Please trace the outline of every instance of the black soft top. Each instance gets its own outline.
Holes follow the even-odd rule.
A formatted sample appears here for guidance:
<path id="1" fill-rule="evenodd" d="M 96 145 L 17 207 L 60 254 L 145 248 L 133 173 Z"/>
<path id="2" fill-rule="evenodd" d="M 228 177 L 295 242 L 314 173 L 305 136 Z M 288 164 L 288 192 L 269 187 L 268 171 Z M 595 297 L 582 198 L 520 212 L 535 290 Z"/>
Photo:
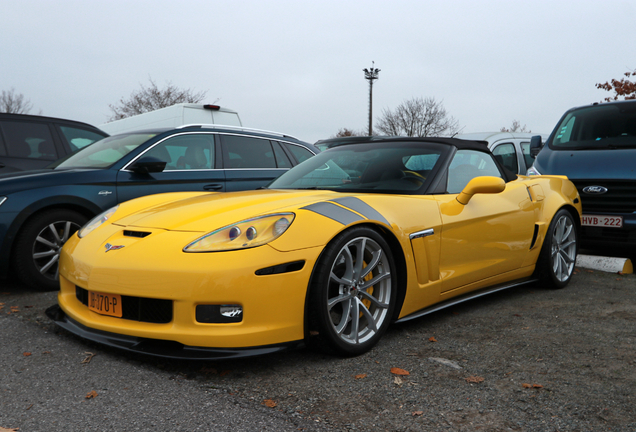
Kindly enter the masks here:
<path id="1" fill-rule="evenodd" d="M 356 137 L 358 140 L 339 143 L 330 148 L 354 145 L 374 144 L 377 145 L 383 143 L 396 142 L 417 144 L 418 143 L 432 143 L 443 144 L 453 146 L 459 149 L 468 149 L 490 153 L 486 141 L 467 140 L 457 138 L 435 137 L 388 137 L 384 138 L 372 137 Z"/>

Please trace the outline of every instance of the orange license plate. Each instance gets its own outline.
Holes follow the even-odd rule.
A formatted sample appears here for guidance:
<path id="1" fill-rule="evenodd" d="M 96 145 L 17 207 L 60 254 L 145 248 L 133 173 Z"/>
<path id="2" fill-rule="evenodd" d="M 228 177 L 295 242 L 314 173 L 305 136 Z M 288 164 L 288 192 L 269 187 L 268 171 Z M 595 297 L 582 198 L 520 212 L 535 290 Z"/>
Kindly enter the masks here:
<path id="1" fill-rule="evenodd" d="M 118 317 L 122 317 L 122 303 L 120 295 L 114 294 L 95 292 L 89 291 L 88 305 L 89 309 L 97 313 L 110 316 Z"/>

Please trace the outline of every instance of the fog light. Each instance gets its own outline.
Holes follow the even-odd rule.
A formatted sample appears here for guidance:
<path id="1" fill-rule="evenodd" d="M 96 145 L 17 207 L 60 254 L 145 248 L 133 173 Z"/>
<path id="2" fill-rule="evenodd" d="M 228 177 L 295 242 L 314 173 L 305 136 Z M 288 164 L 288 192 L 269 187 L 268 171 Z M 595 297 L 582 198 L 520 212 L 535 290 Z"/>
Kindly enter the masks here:
<path id="1" fill-rule="evenodd" d="M 196 305 L 196 321 L 200 323 L 211 323 L 215 324 L 234 323 L 242 322 L 243 312 L 242 305 Z"/>
<path id="2" fill-rule="evenodd" d="M 220 314 L 225 317 L 233 318 L 241 315 L 242 313 L 242 307 L 238 305 L 223 305 L 221 306 L 220 307 Z"/>

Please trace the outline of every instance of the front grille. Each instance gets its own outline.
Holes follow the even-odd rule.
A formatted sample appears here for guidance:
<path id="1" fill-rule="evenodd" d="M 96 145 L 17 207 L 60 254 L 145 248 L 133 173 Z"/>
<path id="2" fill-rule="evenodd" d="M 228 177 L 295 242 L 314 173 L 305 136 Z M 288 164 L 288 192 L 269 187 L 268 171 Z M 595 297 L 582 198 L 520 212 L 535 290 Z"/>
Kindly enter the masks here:
<path id="1" fill-rule="evenodd" d="M 583 226 L 580 229 L 580 233 L 583 241 L 587 240 L 591 242 L 619 245 L 623 244 L 625 245 L 636 244 L 636 230 L 627 231 L 623 229 L 599 227 Z"/>
<path id="2" fill-rule="evenodd" d="M 134 320 L 136 321 L 161 324 L 172 322 L 173 312 L 172 301 L 170 300 L 147 298 L 122 295 L 122 319 Z M 88 290 L 87 290 L 76 285 L 76 298 L 83 304 L 88 306 Z"/>
<path id="3" fill-rule="evenodd" d="M 631 181 L 619 180 L 573 180 L 581 197 L 583 212 L 587 214 L 599 213 L 632 213 L 636 211 L 636 180 Z M 583 189 L 588 186 L 602 186 L 609 190 L 603 194 L 588 194 L 583 192 Z"/>

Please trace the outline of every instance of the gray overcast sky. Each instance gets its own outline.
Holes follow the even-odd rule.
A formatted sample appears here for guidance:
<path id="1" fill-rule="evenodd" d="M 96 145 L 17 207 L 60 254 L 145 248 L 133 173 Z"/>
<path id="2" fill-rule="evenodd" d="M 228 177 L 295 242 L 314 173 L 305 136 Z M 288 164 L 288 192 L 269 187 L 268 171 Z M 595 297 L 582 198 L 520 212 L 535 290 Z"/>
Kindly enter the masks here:
<path id="1" fill-rule="evenodd" d="M 429 0 L 251 1 L 161 1 L 69 1 L 0 0 L 0 90 L 16 89 L 33 103 L 32 113 L 74 119 L 97 125 L 105 122 L 110 114 L 109 105 L 154 80 L 160 87 L 170 82 L 181 88 L 207 91 L 206 101 L 238 110 L 245 126 L 284 132 L 310 142 L 333 136 L 341 128 L 366 129 L 368 120 L 368 84 L 361 69 L 374 65 L 381 70 L 374 87 L 374 121 L 381 112 L 413 97 L 435 97 L 464 128 L 463 132 L 496 131 L 517 119 L 534 132 L 549 133 L 562 113 L 570 107 L 599 101 L 610 93 L 595 88 L 595 83 L 621 77 L 626 70 L 636 68 L 636 4 L 634 0 L 523 1 Z"/>

